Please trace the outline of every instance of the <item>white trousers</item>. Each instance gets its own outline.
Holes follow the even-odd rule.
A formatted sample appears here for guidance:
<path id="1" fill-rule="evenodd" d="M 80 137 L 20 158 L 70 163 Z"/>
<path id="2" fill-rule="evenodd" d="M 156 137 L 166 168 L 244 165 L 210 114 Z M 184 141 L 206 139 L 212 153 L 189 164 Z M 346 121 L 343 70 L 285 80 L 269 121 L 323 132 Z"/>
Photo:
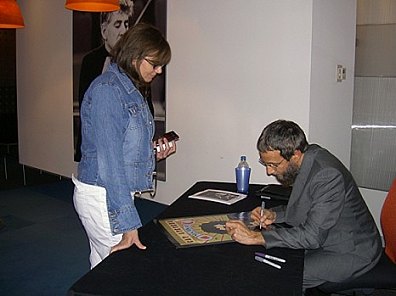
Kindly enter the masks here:
<path id="1" fill-rule="evenodd" d="M 84 227 L 88 237 L 90 246 L 90 259 L 91 269 L 93 268 L 105 258 L 109 255 L 111 247 L 119 243 L 123 234 L 113 235 L 111 231 L 106 201 L 106 192 L 105 188 L 97 186 L 86 184 L 79 181 L 72 175 L 72 180 L 75 185 L 73 198 L 74 206 Z"/>

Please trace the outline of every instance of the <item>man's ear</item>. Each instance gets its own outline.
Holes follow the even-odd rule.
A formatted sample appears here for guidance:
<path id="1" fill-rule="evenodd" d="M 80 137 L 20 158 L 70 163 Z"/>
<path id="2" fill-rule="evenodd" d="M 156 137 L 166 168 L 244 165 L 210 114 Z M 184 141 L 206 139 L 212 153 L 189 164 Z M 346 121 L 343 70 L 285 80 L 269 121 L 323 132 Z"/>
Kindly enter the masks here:
<path id="1" fill-rule="evenodd" d="M 292 158 L 293 159 L 298 163 L 300 163 L 302 159 L 303 155 L 303 153 L 299 150 L 295 150 L 293 155 Z"/>
<path id="2" fill-rule="evenodd" d="M 105 34 L 107 27 L 107 25 L 101 25 L 101 35 L 103 40 L 106 41 L 107 39 Z"/>
<path id="3" fill-rule="evenodd" d="M 297 149 L 297 150 L 294 151 L 294 155 L 293 156 L 299 157 L 303 154 L 302 153 L 301 151 Z"/>

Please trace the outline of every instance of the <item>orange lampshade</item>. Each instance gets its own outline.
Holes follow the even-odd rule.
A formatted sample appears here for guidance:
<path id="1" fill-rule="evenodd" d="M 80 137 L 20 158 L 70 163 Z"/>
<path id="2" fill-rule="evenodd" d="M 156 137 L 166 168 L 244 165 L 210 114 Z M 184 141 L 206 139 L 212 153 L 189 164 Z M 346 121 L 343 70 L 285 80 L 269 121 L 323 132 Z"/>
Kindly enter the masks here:
<path id="1" fill-rule="evenodd" d="M 65 4 L 66 9 L 81 11 L 94 12 L 107 12 L 119 10 L 120 8 L 119 0 L 67 0 Z"/>
<path id="2" fill-rule="evenodd" d="M 0 0 L 0 28 L 4 28 L 8 29 L 11 28 L 23 28 L 24 26 L 24 21 L 19 7 L 15 0 Z"/>

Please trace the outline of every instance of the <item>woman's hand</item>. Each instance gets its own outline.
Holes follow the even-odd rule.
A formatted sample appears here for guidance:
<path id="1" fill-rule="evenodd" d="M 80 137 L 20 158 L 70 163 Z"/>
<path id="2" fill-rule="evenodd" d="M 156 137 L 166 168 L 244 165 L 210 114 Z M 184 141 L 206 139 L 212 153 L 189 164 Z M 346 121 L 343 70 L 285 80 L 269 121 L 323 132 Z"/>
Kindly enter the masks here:
<path id="1" fill-rule="evenodd" d="M 234 240 L 242 244 L 249 245 L 264 245 L 265 242 L 263 236 L 260 232 L 250 230 L 242 221 L 238 220 L 231 220 L 226 222 L 226 229 L 228 233 L 232 238 Z"/>
<path id="2" fill-rule="evenodd" d="M 137 229 L 130 231 L 123 233 L 121 241 L 116 245 L 111 248 L 110 253 L 110 254 L 116 251 L 126 249 L 130 247 L 135 244 L 138 248 L 143 250 L 147 248 L 140 242 Z"/>
<path id="3" fill-rule="evenodd" d="M 251 219 L 259 225 L 260 225 L 261 222 L 261 226 L 265 229 L 270 225 L 275 222 L 276 217 L 276 213 L 269 209 L 264 209 L 262 214 L 261 212 L 261 207 L 258 207 L 251 211 Z"/>
<path id="4" fill-rule="evenodd" d="M 166 138 L 161 138 L 153 142 L 153 146 L 155 150 L 155 148 L 158 144 L 160 148 L 158 152 L 158 149 L 156 155 L 157 161 L 164 159 L 170 155 L 176 152 L 176 142 L 174 141 L 169 142 Z"/>

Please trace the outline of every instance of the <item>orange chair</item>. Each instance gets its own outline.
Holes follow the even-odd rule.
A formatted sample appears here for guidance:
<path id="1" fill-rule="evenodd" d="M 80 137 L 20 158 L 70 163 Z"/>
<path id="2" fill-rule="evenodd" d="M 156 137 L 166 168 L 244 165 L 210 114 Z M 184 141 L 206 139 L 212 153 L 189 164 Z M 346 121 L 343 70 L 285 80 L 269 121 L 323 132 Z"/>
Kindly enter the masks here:
<path id="1" fill-rule="evenodd" d="M 392 184 L 382 207 L 380 219 L 382 231 L 384 237 L 385 245 L 384 251 L 379 261 L 375 267 L 365 274 L 352 280 L 339 283 L 324 283 L 318 287 L 319 290 L 327 294 L 336 293 L 340 293 L 348 295 L 372 295 L 375 289 L 396 289 L 396 178 Z"/>
<path id="2" fill-rule="evenodd" d="M 395 179 L 385 200 L 382 208 L 381 215 L 381 225 L 384 237 L 384 241 L 386 242 L 385 247 L 385 253 L 389 258 L 392 262 L 396 264 L 396 179 Z"/>

